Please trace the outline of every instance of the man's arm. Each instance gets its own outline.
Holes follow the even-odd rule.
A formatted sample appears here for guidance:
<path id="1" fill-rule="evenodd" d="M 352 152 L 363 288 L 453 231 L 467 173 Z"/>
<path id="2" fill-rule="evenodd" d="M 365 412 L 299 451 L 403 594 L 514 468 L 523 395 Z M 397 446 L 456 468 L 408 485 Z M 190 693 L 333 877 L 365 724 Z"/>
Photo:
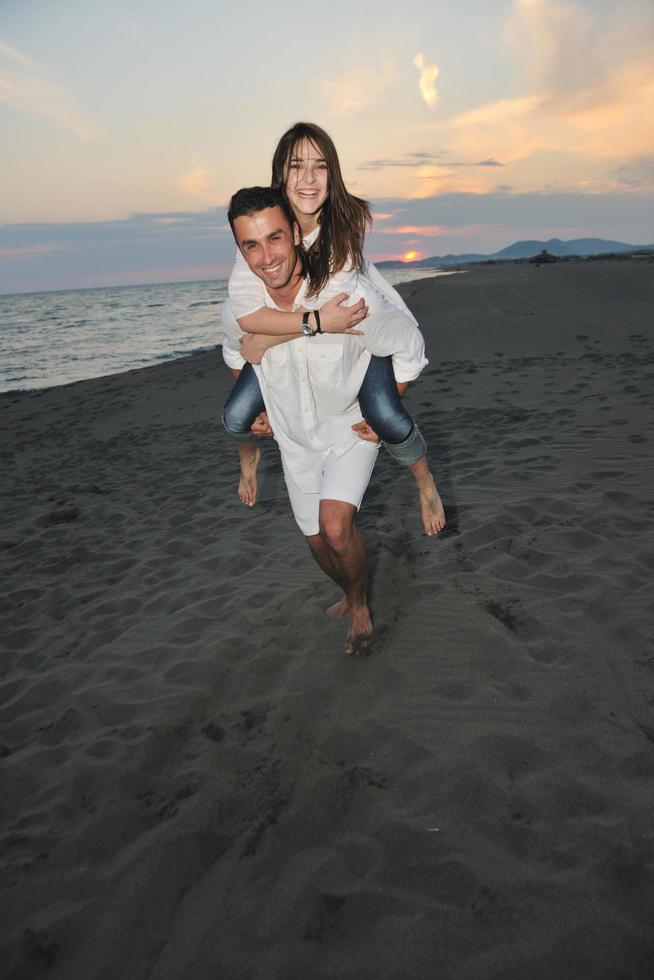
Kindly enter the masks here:
<path id="1" fill-rule="evenodd" d="M 236 378 L 247 361 L 254 364 L 260 363 L 263 356 L 268 348 L 292 340 L 299 339 L 297 334 L 274 337 L 242 333 L 229 302 L 225 302 L 221 310 L 221 333 L 223 360 Z"/>
<path id="2" fill-rule="evenodd" d="M 243 359 L 252 364 L 257 364 L 261 363 L 263 356 L 269 348 L 298 339 L 298 335 L 294 334 L 275 336 L 269 336 L 262 334 L 256 334 L 244 333 L 240 339 L 240 353 Z"/>

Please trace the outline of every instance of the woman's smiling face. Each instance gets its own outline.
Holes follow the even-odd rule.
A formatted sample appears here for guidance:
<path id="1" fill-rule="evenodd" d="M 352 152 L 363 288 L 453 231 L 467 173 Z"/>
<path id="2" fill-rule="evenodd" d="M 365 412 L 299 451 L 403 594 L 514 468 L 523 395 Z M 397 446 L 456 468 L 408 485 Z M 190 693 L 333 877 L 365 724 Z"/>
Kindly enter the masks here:
<path id="1" fill-rule="evenodd" d="M 287 165 L 285 177 L 285 189 L 287 198 L 297 217 L 304 216 L 318 215 L 328 196 L 329 175 L 327 163 L 320 150 L 314 143 L 307 139 L 302 139 L 293 149 Z"/>

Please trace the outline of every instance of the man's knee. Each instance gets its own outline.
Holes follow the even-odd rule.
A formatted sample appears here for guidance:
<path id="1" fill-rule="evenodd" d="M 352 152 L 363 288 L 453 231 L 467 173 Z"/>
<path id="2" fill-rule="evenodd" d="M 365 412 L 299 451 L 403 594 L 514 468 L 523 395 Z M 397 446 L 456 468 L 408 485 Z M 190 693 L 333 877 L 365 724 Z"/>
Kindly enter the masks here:
<path id="1" fill-rule="evenodd" d="M 324 542 L 333 550 L 338 553 L 346 551 L 350 545 L 354 527 L 354 517 L 356 513 L 356 509 L 353 505 L 339 501 L 321 501 L 319 521 L 320 527 L 320 535 Z"/>

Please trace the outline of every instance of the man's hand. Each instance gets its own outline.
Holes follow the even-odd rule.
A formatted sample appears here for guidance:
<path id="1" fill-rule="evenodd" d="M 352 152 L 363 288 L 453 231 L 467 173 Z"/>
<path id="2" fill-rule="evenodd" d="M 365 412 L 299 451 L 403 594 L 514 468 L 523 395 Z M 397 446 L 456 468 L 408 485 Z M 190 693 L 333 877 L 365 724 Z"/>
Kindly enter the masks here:
<path id="1" fill-rule="evenodd" d="M 381 442 L 381 439 L 365 420 L 355 424 L 351 427 L 361 439 L 375 443 Z"/>
<path id="2" fill-rule="evenodd" d="M 368 308 L 363 299 L 359 299 L 354 305 L 345 307 L 340 305 L 349 298 L 347 293 L 340 293 L 319 309 L 322 333 L 343 333 L 357 335 L 362 335 L 363 331 L 355 328 L 364 320 L 368 313 Z"/>
<path id="3" fill-rule="evenodd" d="M 245 334 L 240 340 L 240 350 L 241 354 L 245 360 L 252 364 L 259 364 L 270 345 L 271 338 L 265 335 L 259 334 Z"/>
<path id="4" fill-rule="evenodd" d="M 267 412 L 264 411 L 257 417 L 251 427 L 251 431 L 258 436 L 272 436 L 273 432 L 268 419 Z"/>

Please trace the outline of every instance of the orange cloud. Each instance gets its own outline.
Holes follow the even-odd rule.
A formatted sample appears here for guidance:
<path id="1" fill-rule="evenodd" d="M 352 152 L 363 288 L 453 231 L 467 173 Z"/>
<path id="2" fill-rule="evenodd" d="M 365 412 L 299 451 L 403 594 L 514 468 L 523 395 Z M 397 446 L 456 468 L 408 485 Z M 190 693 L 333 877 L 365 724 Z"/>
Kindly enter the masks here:
<path id="1" fill-rule="evenodd" d="M 425 103 L 429 108 L 433 109 L 438 101 L 438 95 L 435 83 L 439 73 L 439 69 L 437 65 L 429 65 L 423 53 L 419 53 L 414 56 L 413 62 L 414 66 L 420 71 L 419 82 L 418 82 L 420 93 Z"/>
<path id="2" fill-rule="evenodd" d="M 451 229 L 445 226 L 433 225 L 426 226 L 411 225 L 399 227 L 382 229 L 384 234 L 400 235 L 417 234 L 426 237 L 436 237 L 449 234 Z"/>
<path id="3" fill-rule="evenodd" d="M 217 198 L 217 193 L 216 186 L 211 177 L 210 171 L 200 163 L 196 163 L 188 172 L 182 175 L 177 178 L 177 185 L 184 193 L 201 199 L 205 201 L 215 202 Z"/>
<path id="4" fill-rule="evenodd" d="M 650 54 L 653 16 L 644 10 L 640 18 L 627 17 L 619 7 L 599 10 L 560 0 L 514 0 L 512 11 L 503 35 L 513 64 L 523 65 L 524 80 L 519 94 L 477 106 L 457 115 L 417 128 L 423 132 L 431 132 L 454 159 L 499 159 L 507 166 L 501 178 L 516 191 L 532 191 L 554 184 L 558 189 L 599 188 L 628 193 L 653 182 L 649 176 L 630 182 L 614 178 L 616 165 L 629 165 L 654 153 L 654 65 Z M 460 173 L 426 168 L 419 171 L 410 196 L 416 198 L 451 192 L 484 193 L 497 189 L 497 174 L 491 170 Z"/>

